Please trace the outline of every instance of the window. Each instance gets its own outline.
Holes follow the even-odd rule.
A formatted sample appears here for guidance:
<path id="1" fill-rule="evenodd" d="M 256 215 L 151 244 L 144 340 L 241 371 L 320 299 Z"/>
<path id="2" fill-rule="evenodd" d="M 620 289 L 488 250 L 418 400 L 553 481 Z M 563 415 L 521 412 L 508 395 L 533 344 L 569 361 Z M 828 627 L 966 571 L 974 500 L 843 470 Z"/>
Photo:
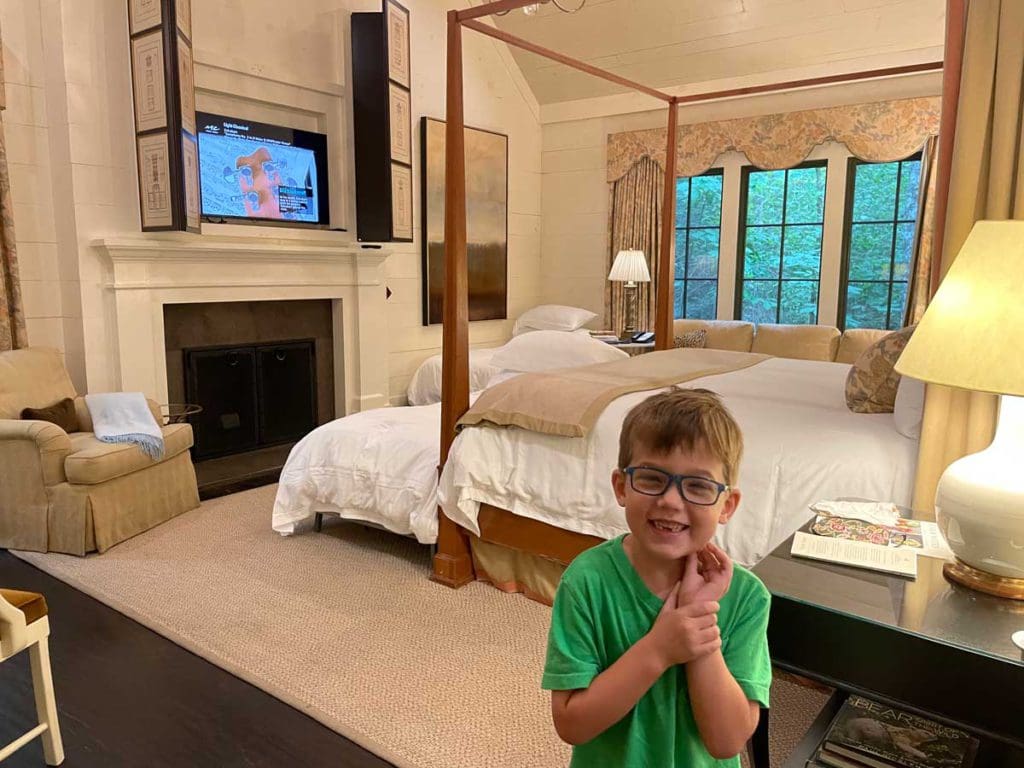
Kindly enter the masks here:
<path id="1" fill-rule="evenodd" d="M 902 325 L 916 226 L 921 161 L 919 154 L 905 160 L 886 163 L 869 163 L 851 158 L 849 164 L 845 242 L 842 268 L 843 284 L 840 288 L 839 320 L 842 328 L 872 328 L 895 329 Z"/>
<path id="2" fill-rule="evenodd" d="M 741 188 L 741 220 L 737 279 L 736 318 L 763 323 L 815 324 L 817 320 L 826 178 L 827 170 L 825 161 L 813 161 L 789 170 L 763 171 L 750 166 L 744 167 Z"/>
<path id="3" fill-rule="evenodd" d="M 722 170 L 716 169 L 700 176 L 678 178 L 676 185 L 676 221 L 674 301 L 674 314 L 676 318 L 716 319 L 717 313 L 718 270 L 722 199 Z"/>

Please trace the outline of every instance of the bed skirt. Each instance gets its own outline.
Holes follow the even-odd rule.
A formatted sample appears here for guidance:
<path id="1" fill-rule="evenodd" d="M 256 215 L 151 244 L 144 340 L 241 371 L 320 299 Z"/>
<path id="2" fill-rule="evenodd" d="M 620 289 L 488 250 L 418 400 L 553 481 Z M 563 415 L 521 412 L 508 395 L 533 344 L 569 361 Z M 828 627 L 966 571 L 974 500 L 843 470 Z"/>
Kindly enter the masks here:
<path id="1" fill-rule="evenodd" d="M 470 536 L 471 552 L 477 580 L 487 582 L 504 592 L 514 593 L 518 592 L 531 599 L 550 606 L 562 574 L 567 566 L 556 561 L 500 545 L 486 542 L 474 536 Z"/>

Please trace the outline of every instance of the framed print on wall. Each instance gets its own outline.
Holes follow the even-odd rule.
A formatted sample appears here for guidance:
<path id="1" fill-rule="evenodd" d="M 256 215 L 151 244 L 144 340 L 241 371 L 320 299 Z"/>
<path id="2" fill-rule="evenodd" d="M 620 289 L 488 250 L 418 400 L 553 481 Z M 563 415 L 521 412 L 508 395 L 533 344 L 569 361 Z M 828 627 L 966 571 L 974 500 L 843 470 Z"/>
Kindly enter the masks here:
<path id="1" fill-rule="evenodd" d="M 164 58 L 164 50 L 161 32 L 157 30 L 150 34 L 134 39 L 131 44 L 134 85 L 134 102 L 137 132 L 141 132 L 166 127 L 167 123 Z"/>
<path id="2" fill-rule="evenodd" d="M 166 133 L 155 133 L 137 138 L 137 152 L 139 168 L 139 174 L 141 213 L 143 227 L 170 227 L 173 222 L 169 150 Z"/>
<path id="3" fill-rule="evenodd" d="M 393 83 L 389 83 L 389 125 L 391 160 L 411 165 L 411 128 L 410 95 L 408 91 Z"/>
<path id="4" fill-rule="evenodd" d="M 181 119 L 181 124 L 184 129 L 194 136 L 196 135 L 196 116 L 194 92 L 193 61 L 191 48 L 183 37 L 177 37 Z"/>
<path id="5" fill-rule="evenodd" d="M 389 79 L 405 87 L 410 89 L 410 63 L 409 54 L 410 48 L 409 11 L 394 0 L 385 0 L 385 11 L 386 47 Z"/>
<path id="6" fill-rule="evenodd" d="M 468 289 L 469 299 L 469 321 L 507 318 L 507 257 L 508 137 L 504 134 L 466 127 L 465 131 Z M 423 261 L 423 325 L 442 323 L 444 267 L 445 121 L 424 117 L 421 121 L 421 186 Z"/>
<path id="7" fill-rule="evenodd" d="M 131 35 L 141 32 L 160 25 L 162 21 L 162 0 L 129 0 L 129 27 Z"/>
<path id="8" fill-rule="evenodd" d="M 412 191 L 412 177 L 411 168 L 393 162 L 391 166 L 392 226 L 393 240 L 411 242 L 413 238 Z"/>
<path id="9" fill-rule="evenodd" d="M 178 29 L 187 39 L 191 41 L 192 34 L 191 27 L 191 0 L 176 0 L 176 22 Z"/>
<path id="10" fill-rule="evenodd" d="M 198 159 L 198 146 L 197 139 L 186 132 L 182 132 L 182 161 L 184 177 L 186 229 L 198 231 L 200 225 L 200 189 Z"/>

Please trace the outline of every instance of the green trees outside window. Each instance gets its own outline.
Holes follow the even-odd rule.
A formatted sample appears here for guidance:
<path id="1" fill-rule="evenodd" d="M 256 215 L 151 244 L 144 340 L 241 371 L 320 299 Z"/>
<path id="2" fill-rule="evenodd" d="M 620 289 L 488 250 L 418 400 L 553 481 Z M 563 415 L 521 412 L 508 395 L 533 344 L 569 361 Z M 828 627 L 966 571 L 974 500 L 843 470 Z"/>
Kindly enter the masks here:
<path id="1" fill-rule="evenodd" d="M 869 163 L 851 158 L 849 163 L 842 276 L 839 317 L 842 328 L 875 328 L 896 329 L 902 325 L 914 245 L 921 163 L 919 154 L 905 160 L 886 163 Z"/>
<path id="2" fill-rule="evenodd" d="M 736 317 L 743 320 L 764 323 L 815 324 L 817 320 L 827 166 L 825 161 L 813 161 L 788 170 L 765 171 L 749 166 L 743 168 L 741 190 L 740 261 L 737 276 Z"/>
<path id="3" fill-rule="evenodd" d="M 700 176 L 678 178 L 676 185 L 676 212 L 674 282 L 674 317 L 681 318 L 716 319 L 717 313 L 718 272 L 722 200 L 722 170 L 714 169 Z"/>

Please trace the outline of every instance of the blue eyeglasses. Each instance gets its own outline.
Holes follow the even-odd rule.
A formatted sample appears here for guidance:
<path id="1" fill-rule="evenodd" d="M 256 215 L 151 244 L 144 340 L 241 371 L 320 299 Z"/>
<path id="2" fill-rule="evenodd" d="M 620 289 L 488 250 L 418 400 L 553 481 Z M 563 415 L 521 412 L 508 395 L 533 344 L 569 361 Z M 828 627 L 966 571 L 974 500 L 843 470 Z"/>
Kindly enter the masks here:
<path id="1" fill-rule="evenodd" d="M 653 467 L 635 466 L 623 470 L 630 480 L 630 484 L 634 491 L 649 496 L 662 496 L 674 483 L 684 501 L 701 506 L 709 506 L 716 503 L 722 493 L 730 490 L 730 486 L 699 476 L 675 475 Z"/>

